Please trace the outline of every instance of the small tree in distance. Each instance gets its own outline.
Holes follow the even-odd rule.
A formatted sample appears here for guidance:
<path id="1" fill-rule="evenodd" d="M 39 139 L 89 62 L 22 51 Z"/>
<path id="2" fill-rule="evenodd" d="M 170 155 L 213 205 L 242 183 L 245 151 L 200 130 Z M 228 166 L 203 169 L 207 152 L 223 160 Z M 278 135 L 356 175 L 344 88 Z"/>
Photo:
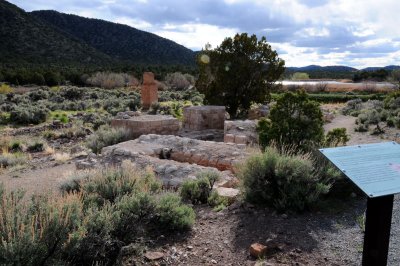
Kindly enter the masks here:
<path id="1" fill-rule="evenodd" d="M 284 61 L 278 57 L 277 51 L 272 50 L 265 37 L 258 40 L 256 35 L 248 36 L 246 32 L 241 34 L 236 34 L 234 38 L 227 38 L 215 49 L 211 49 L 208 44 L 198 57 L 199 75 L 196 85 L 200 92 L 205 93 L 205 99 L 207 104 L 225 105 L 230 115 L 236 117 L 239 112 L 249 109 L 252 102 L 263 103 L 269 100 L 270 96 L 269 92 L 273 89 L 275 81 L 281 76 L 284 71 Z"/>

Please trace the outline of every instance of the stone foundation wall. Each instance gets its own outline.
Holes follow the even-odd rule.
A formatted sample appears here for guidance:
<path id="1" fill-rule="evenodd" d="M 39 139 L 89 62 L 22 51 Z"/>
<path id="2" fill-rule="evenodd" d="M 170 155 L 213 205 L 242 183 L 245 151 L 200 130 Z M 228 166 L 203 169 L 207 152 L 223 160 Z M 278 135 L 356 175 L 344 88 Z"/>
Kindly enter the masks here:
<path id="1" fill-rule="evenodd" d="M 244 121 L 237 120 L 233 121 L 225 121 L 224 128 L 224 142 L 227 143 L 246 144 L 246 145 L 258 143 L 258 134 L 256 130 L 257 121 L 253 120 L 246 120 Z"/>
<path id="2" fill-rule="evenodd" d="M 111 126 L 117 128 L 124 128 L 129 130 L 132 138 L 136 138 L 142 135 L 150 134 L 169 135 L 177 135 L 180 128 L 180 125 L 178 120 L 172 116 L 160 115 L 139 115 L 141 116 L 131 117 L 128 119 L 115 119 L 111 121 Z"/>
<path id="3" fill-rule="evenodd" d="M 217 129 L 224 129 L 225 113 L 225 106 L 193 106 L 191 107 L 187 107 L 183 109 L 183 114 L 184 118 L 183 125 L 184 129 L 194 130 Z"/>

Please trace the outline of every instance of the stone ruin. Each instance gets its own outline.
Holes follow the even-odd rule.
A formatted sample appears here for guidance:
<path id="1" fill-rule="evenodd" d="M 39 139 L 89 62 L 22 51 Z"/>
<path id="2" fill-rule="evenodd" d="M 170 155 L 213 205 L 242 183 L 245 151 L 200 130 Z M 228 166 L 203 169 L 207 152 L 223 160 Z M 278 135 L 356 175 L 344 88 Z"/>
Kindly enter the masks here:
<path id="1" fill-rule="evenodd" d="M 183 113 L 184 117 L 183 126 L 184 129 L 195 130 L 218 129 L 224 129 L 225 113 L 225 106 L 190 106 L 192 107 L 187 107 L 183 109 Z"/>
<path id="2" fill-rule="evenodd" d="M 240 162 L 249 155 L 245 145 L 230 144 L 221 142 L 205 141 L 197 140 L 169 135 L 169 136 L 150 134 L 144 135 L 135 140 L 128 141 L 104 148 L 101 153 L 102 157 L 101 165 L 110 165 L 119 164 L 127 160 L 142 168 L 151 166 L 166 187 L 179 187 L 183 181 L 189 178 L 195 179 L 198 173 L 205 171 L 216 171 L 220 173 L 221 179 L 216 185 L 219 189 L 219 193 L 229 192 L 233 192 L 233 188 L 239 183 L 232 173 L 235 169 L 235 165 Z M 236 194 L 240 193 L 235 190 Z"/>
<path id="3" fill-rule="evenodd" d="M 124 128 L 129 131 L 131 138 L 134 139 L 143 135 L 149 134 L 172 135 L 177 135 L 179 131 L 180 125 L 178 120 L 172 116 L 168 115 L 142 115 L 135 112 L 125 112 L 123 113 L 119 113 L 116 118 L 111 121 L 111 126 L 115 128 Z"/>
<path id="4" fill-rule="evenodd" d="M 151 72 L 144 72 L 143 75 L 143 83 L 141 89 L 141 95 L 142 107 L 145 111 L 146 110 L 150 109 L 151 105 L 156 102 L 158 102 L 158 90 L 157 85 L 154 79 L 154 74 Z"/>
<path id="5" fill-rule="evenodd" d="M 166 187 L 177 187 L 186 179 L 195 178 L 198 173 L 205 171 L 218 171 L 222 178 L 216 185 L 217 192 L 222 195 L 236 196 L 239 192 L 235 187 L 238 182 L 234 176 L 235 166 L 249 155 L 246 145 L 257 142 L 255 130 L 255 122 L 249 121 L 225 121 L 226 112 L 224 106 L 192 106 L 183 108 L 184 119 L 181 126 L 180 121 L 172 116 L 164 115 L 150 115 L 131 111 L 118 113 L 111 123 L 113 128 L 124 128 L 128 130 L 133 140 L 103 148 L 100 156 L 91 156 L 77 163 L 77 168 L 83 169 L 104 166 L 118 165 L 127 160 L 142 168 L 151 166 Z M 158 101 L 157 89 L 153 73 L 147 72 L 143 74 L 143 82 L 141 93 L 143 110 L 148 110 L 154 102 Z M 210 141 L 208 140 L 219 140 L 220 142 Z"/>
<path id="6" fill-rule="evenodd" d="M 257 122 L 253 120 L 245 120 L 243 121 L 237 120 L 233 121 L 225 121 L 224 128 L 224 143 L 232 143 L 249 145 L 258 143 L 258 135 L 256 130 Z"/>

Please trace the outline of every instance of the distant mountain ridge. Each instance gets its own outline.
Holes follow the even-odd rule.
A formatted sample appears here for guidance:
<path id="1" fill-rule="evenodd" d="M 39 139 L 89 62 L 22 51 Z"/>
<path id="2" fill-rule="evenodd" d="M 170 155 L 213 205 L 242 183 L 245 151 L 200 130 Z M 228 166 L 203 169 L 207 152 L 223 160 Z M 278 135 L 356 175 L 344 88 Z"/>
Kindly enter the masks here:
<path id="1" fill-rule="evenodd" d="M 195 55 L 193 51 L 172 41 L 148 32 L 142 31 L 126 25 L 114 23 L 98 19 L 85 18 L 76 15 L 66 14 L 55 11 L 34 11 L 30 13 L 35 17 L 44 21 L 65 32 L 92 47 L 120 61 L 144 64 L 195 65 Z"/>
<path id="2" fill-rule="evenodd" d="M 346 72 L 367 71 L 375 71 L 380 69 L 384 69 L 390 71 L 400 69 L 400 66 L 396 65 L 390 65 L 383 67 L 370 67 L 359 69 L 351 67 L 339 65 L 329 66 L 309 65 L 310 66 L 298 67 L 287 67 L 287 70 L 292 71 L 298 72 L 319 71 L 340 72 Z"/>
<path id="3" fill-rule="evenodd" d="M 18 65 L 26 66 L 32 64 L 41 64 L 45 65 L 52 64 L 61 64 L 94 65 L 111 64 L 115 62 L 111 57 L 98 51 L 92 47 L 64 34 L 40 20 L 33 17 L 18 7 L 3 0 L 0 0 L 0 64 Z"/>
<path id="4" fill-rule="evenodd" d="M 104 68 L 116 66 L 153 65 L 169 66 L 178 65 L 191 67 L 195 65 L 195 53 L 191 50 L 170 40 L 161 37 L 154 34 L 136 29 L 129 26 L 96 19 L 92 19 L 60 13 L 56 11 L 35 11 L 29 13 L 14 5 L 4 0 L 0 0 L 0 67 L 28 68 L 34 66 L 44 67 L 42 68 L 57 66 L 62 68 L 67 67 L 89 67 Z"/>

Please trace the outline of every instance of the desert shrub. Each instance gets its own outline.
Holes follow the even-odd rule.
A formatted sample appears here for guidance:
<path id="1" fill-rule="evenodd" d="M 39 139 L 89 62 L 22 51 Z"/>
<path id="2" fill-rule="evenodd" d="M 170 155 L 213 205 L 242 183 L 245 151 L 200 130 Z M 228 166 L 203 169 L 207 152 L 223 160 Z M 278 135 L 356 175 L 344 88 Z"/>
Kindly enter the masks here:
<path id="1" fill-rule="evenodd" d="M 99 153 L 103 147 L 104 147 L 116 144 L 125 141 L 129 140 L 130 136 L 130 132 L 127 129 L 123 128 L 111 128 L 111 127 L 107 125 L 103 125 L 93 134 L 89 136 L 86 142 L 86 146 L 91 149 L 94 153 Z"/>
<path id="2" fill-rule="evenodd" d="M 46 121 L 47 118 L 49 113 L 49 110 L 40 106 L 19 106 L 10 112 L 10 120 L 12 123 L 24 125 L 31 124 L 38 124 Z"/>
<path id="3" fill-rule="evenodd" d="M 219 176 L 216 172 L 200 172 L 196 177 L 196 179 L 188 179 L 183 182 L 180 190 L 180 194 L 183 199 L 192 202 L 192 204 L 202 204 L 207 203 L 213 188 L 214 183 L 218 180 Z"/>
<path id="4" fill-rule="evenodd" d="M 36 101 L 48 99 L 49 95 L 49 94 L 46 90 L 40 89 L 36 90 L 35 90 L 28 93 L 28 97 L 32 100 L 30 101 Z"/>
<path id="5" fill-rule="evenodd" d="M 248 201 L 259 204 L 264 204 L 275 208 L 280 211 L 304 211 L 317 201 L 320 195 L 328 193 L 330 188 L 330 181 L 325 179 L 318 174 L 313 165 L 313 161 L 309 154 L 303 154 L 293 155 L 278 152 L 275 148 L 268 147 L 264 153 L 254 155 L 247 159 L 244 164 L 240 166 L 238 174 L 241 180 L 245 198 Z"/>
<path id="6" fill-rule="evenodd" d="M 354 130 L 357 132 L 367 132 L 369 128 L 369 125 L 367 124 L 361 124 L 361 123 L 357 125 L 356 126 Z"/>
<path id="7" fill-rule="evenodd" d="M 44 130 L 42 134 L 43 138 L 44 138 L 48 140 L 52 140 L 58 138 L 58 134 L 55 131 L 51 130 L 45 130 L 45 132 Z"/>
<path id="8" fill-rule="evenodd" d="M 386 125 L 389 127 L 394 127 L 396 122 L 396 119 L 393 117 L 388 117 L 386 120 Z"/>
<path id="9" fill-rule="evenodd" d="M 160 103 L 158 102 L 153 102 L 150 107 L 149 111 L 147 112 L 150 114 L 157 114 L 160 108 Z"/>
<path id="10" fill-rule="evenodd" d="M 331 146 L 336 147 L 339 145 L 347 145 L 345 144 L 349 141 L 349 137 L 346 132 L 346 128 L 334 128 L 327 133 L 325 139 L 325 145 L 327 146 Z"/>
<path id="11" fill-rule="evenodd" d="M 81 118 L 84 123 L 90 123 L 92 126 L 94 130 L 98 130 L 101 126 L 106 125 L 110 123 L 111 117 L 108 113 L 86 113 Z"/>
<path id="12" fill-rule="evenodd" d="M 82 205 L 77 195 L 70 195 L 62 198 L 36 197 L 28 205 L 22 201 L 23 192 L 4 192 L 0 192 L 0 197 L 2 204 L 0 207 L 0 237 L 0 263 L 7 265 L 52 265 L 57 264 L 62 251 L 67 243 L 69 238 L 69 233 L 79 228 L 82 216 Z"/>
<path id="13" fill-rule="evenodd" d="M 2 85 L 1 83 L 0 90 L 0 94 L 5 94 L 12 93 L 13 91 L 13 89 L 8 85 L 4 83 Z"/>
<path id="14" fill-rule="evenodd" d="M 146 192 L 138 192 L 131 194 L 126 194 L 118 199 L 115 204 L 115 209 L 117 213 L 115 225 L 112 234 L 118 238 L 126 242 L 132 241 L 137 235 L 141 234 L 146 230 L 146 226 L 151 223 L 154 218 L 155 211 L 157 203 L 154 197 L 150 194 Z"/>
<path id="15" fill-rule="evenodd" d="M 10 143 L 8 148 L 10 152 L 14 152 L 12 153 L 18 152 L 22 152 L 23 148 L 23 146 L 22 142 L 18 140 L 15 140 Z"/>
<path id="16" fill-rule="evenodd" d="M 373 129 L 371 133 L 371 135 L 379 135 L 385 133 L 385 130 L 378 125 L 380 124 L 377 124 Z"/>
<path id="17" fill-rule="evenodd" d="M 257 129 L 259 136 L 259 141 L 262 147 L 266 147 L 273 141 L 282 145 L 293 145 L 305 150 L 315 143 L 320 143 L 323 139 L 323 115 L 318 103 L 310 100 L 304 91 L 300 91 L 296 93 L 286 92 L 278 99 L 276 104 L 271 108 L 269 120 L 261 119 L 258 124 Z"/>
<path id="18" fill-rule="evenodd" d="M 18 165 L 22 165 L 26 163 L 28 159 L 27 156 L 20 152 L 15 152 L 17 153 L 6 153 L 0 154 L 0 168 L 4 168 L 11 167 Z"/>
<path id="19" fill-rule="evenodd" d="M 385 122 L 388 118 L 390 115 L 390 113 L 386 110 L 381 110 L 380 113 L 380 121 Z"/>
<path id="20" fill-rule="evenodd" d="M 87 84 L 107 89 L 111 89 L 124 87 L 131 86 L 138 86 L 139 84 L 138 80 L 134 77 L 130 75 L 123 73 L 100 72 L 99 72 L 97 72 L 89 78 L 86 81 Z"/>
<path id="21" fill-rule="evenodd" d="M 0 125 L 5 125 L 9 123 L 10 123 L 10 114 L 5 112 L 1 112 L 0 110 Z"/>
<path id="22" fill-rule="evenodd" d="M 119 198 L 125 195 L 128 195 L 139 191 L 149 193 L 154 193 L 159 191 L 161 187 L 160 182 L 155 178 L 154 173 L 149 170 L 143 172 L 128 164 L 120 168 L 114 169 L 106 169 L 95 174 L 90 177 L 82 184 L 81 189 L 85 197 L 85 203 L 95 204 L 100 206 L 107 202 L 114 203 Z"/>
<path id="23" fill-rule="evenodd" d="M 381 120 L 381 115 L 377 110 L 373 109 L 365 109 L 359 114 L 357 120 L 356 119 L 356 124 L 365 124 L 363 125 L 378 124 Z"/>
<path id="24" fill-rule="evenodd" d="M 207 200 L 208 205 L 215 208 L 212 210 L 219 211 L 223 209 L 227 207 L 226 206 L 230 205 L 231 202 L 229 202 L 228 198 L 222 197 L 215 191 L 212 191 L 210 195 Z"/>
<path id="25" fill-rule="evenodd" d="M 396 91 L 386 96 L 384 100 L 384 108 L 391 109 L 396 109 L 400 108 L 400 92 Z"/>
<path id="26" fill-rule="evenodd" d="M 183 204 L 180 197 L 178 195 L 171 193 L 166 194 L 162 195 L 158 202 L 157 207 L 157 212 L 159 220 L 158 224 L 166 229 L 179 230 L 189 229 L 194 223 L 195 219 L 195 214 L 193 209 Z"/>
<path id="27" fill-rule="evenodd" d="M 165 78 L 165 82 L 171 89 L 176 90 L 183 90 L 189 88 L 189 86 L 193 86 L 195 81 L 193 76 L 192 76 L 189 74 L 185 74 L 185 75 L 179 72 L 174 72 L 176 73 L 168 73 Z"/>
<path id="28" fill-rule="evenodd" d="M 100 208 L 94 206 L 84 209 L 84 216 L 82 220 L 82 226 L 76 231 L 71 233 L 69 242 L 62 256 L 63 260 L 62 262 L 74 265 L 114 265 L 122 244 L 122 242 L 117 239 L 112 237 L 111 233 L 114 229 L 117 216 L 114 205 L 108 204 Z"/>
<path id="29" fill-rule="evenodd" d="M 30 152 L 43 152 L 45 149 L 45 145 L 44 143 L 39 141 L 34 141 L 36 142 L 30 143 L 27 147 L 27 151 Z"/>
<path id="30" fill-rule="evenodd" d="M 90 173 L 88 172 L 80 172 L 67 176 L 65 179 L 60 185 L 59 189 L 63 194 L 70 193 L 74 193 L 81 192 L 81 186 L 82 182 L 86 180 L 90 177 Z"/>
<path id="31" fill-rule="evenodd" d="M 67 189 L 61 197 L 47 196 L 37 197 L 30 201 L 22 200 L 23 192 L 7 192 L 0 183 L 0 245 L 0 264 L 17 265 L 115 265 L 121 247 L 132 243 L 148 242 L 148 238 L 158 231 L 163 230 L 172 233 L 177 230 L 189 229 L 194 222 L 195 215 L 193 210 L 182 203 L 178 195 L 169 193 L 165 194 L 161 192 L 159 183 L 151 172 L 134 169 L 132 165 L 125 162 L 121 168 L 90 172 L 85 176 L 79 179 L 78 189 Z"/>
<path id="32" fill-rule="evenodd" d="M 355 111 L 357 111 L 361 110 L 362 106 L 362 100 L 360 99 L 353 99 L 355 100 L 351 100 L 346 103 L 347 105 L 342 109 L 342 113 L 345 115 L 349 115 L 351 113 Z"/>

